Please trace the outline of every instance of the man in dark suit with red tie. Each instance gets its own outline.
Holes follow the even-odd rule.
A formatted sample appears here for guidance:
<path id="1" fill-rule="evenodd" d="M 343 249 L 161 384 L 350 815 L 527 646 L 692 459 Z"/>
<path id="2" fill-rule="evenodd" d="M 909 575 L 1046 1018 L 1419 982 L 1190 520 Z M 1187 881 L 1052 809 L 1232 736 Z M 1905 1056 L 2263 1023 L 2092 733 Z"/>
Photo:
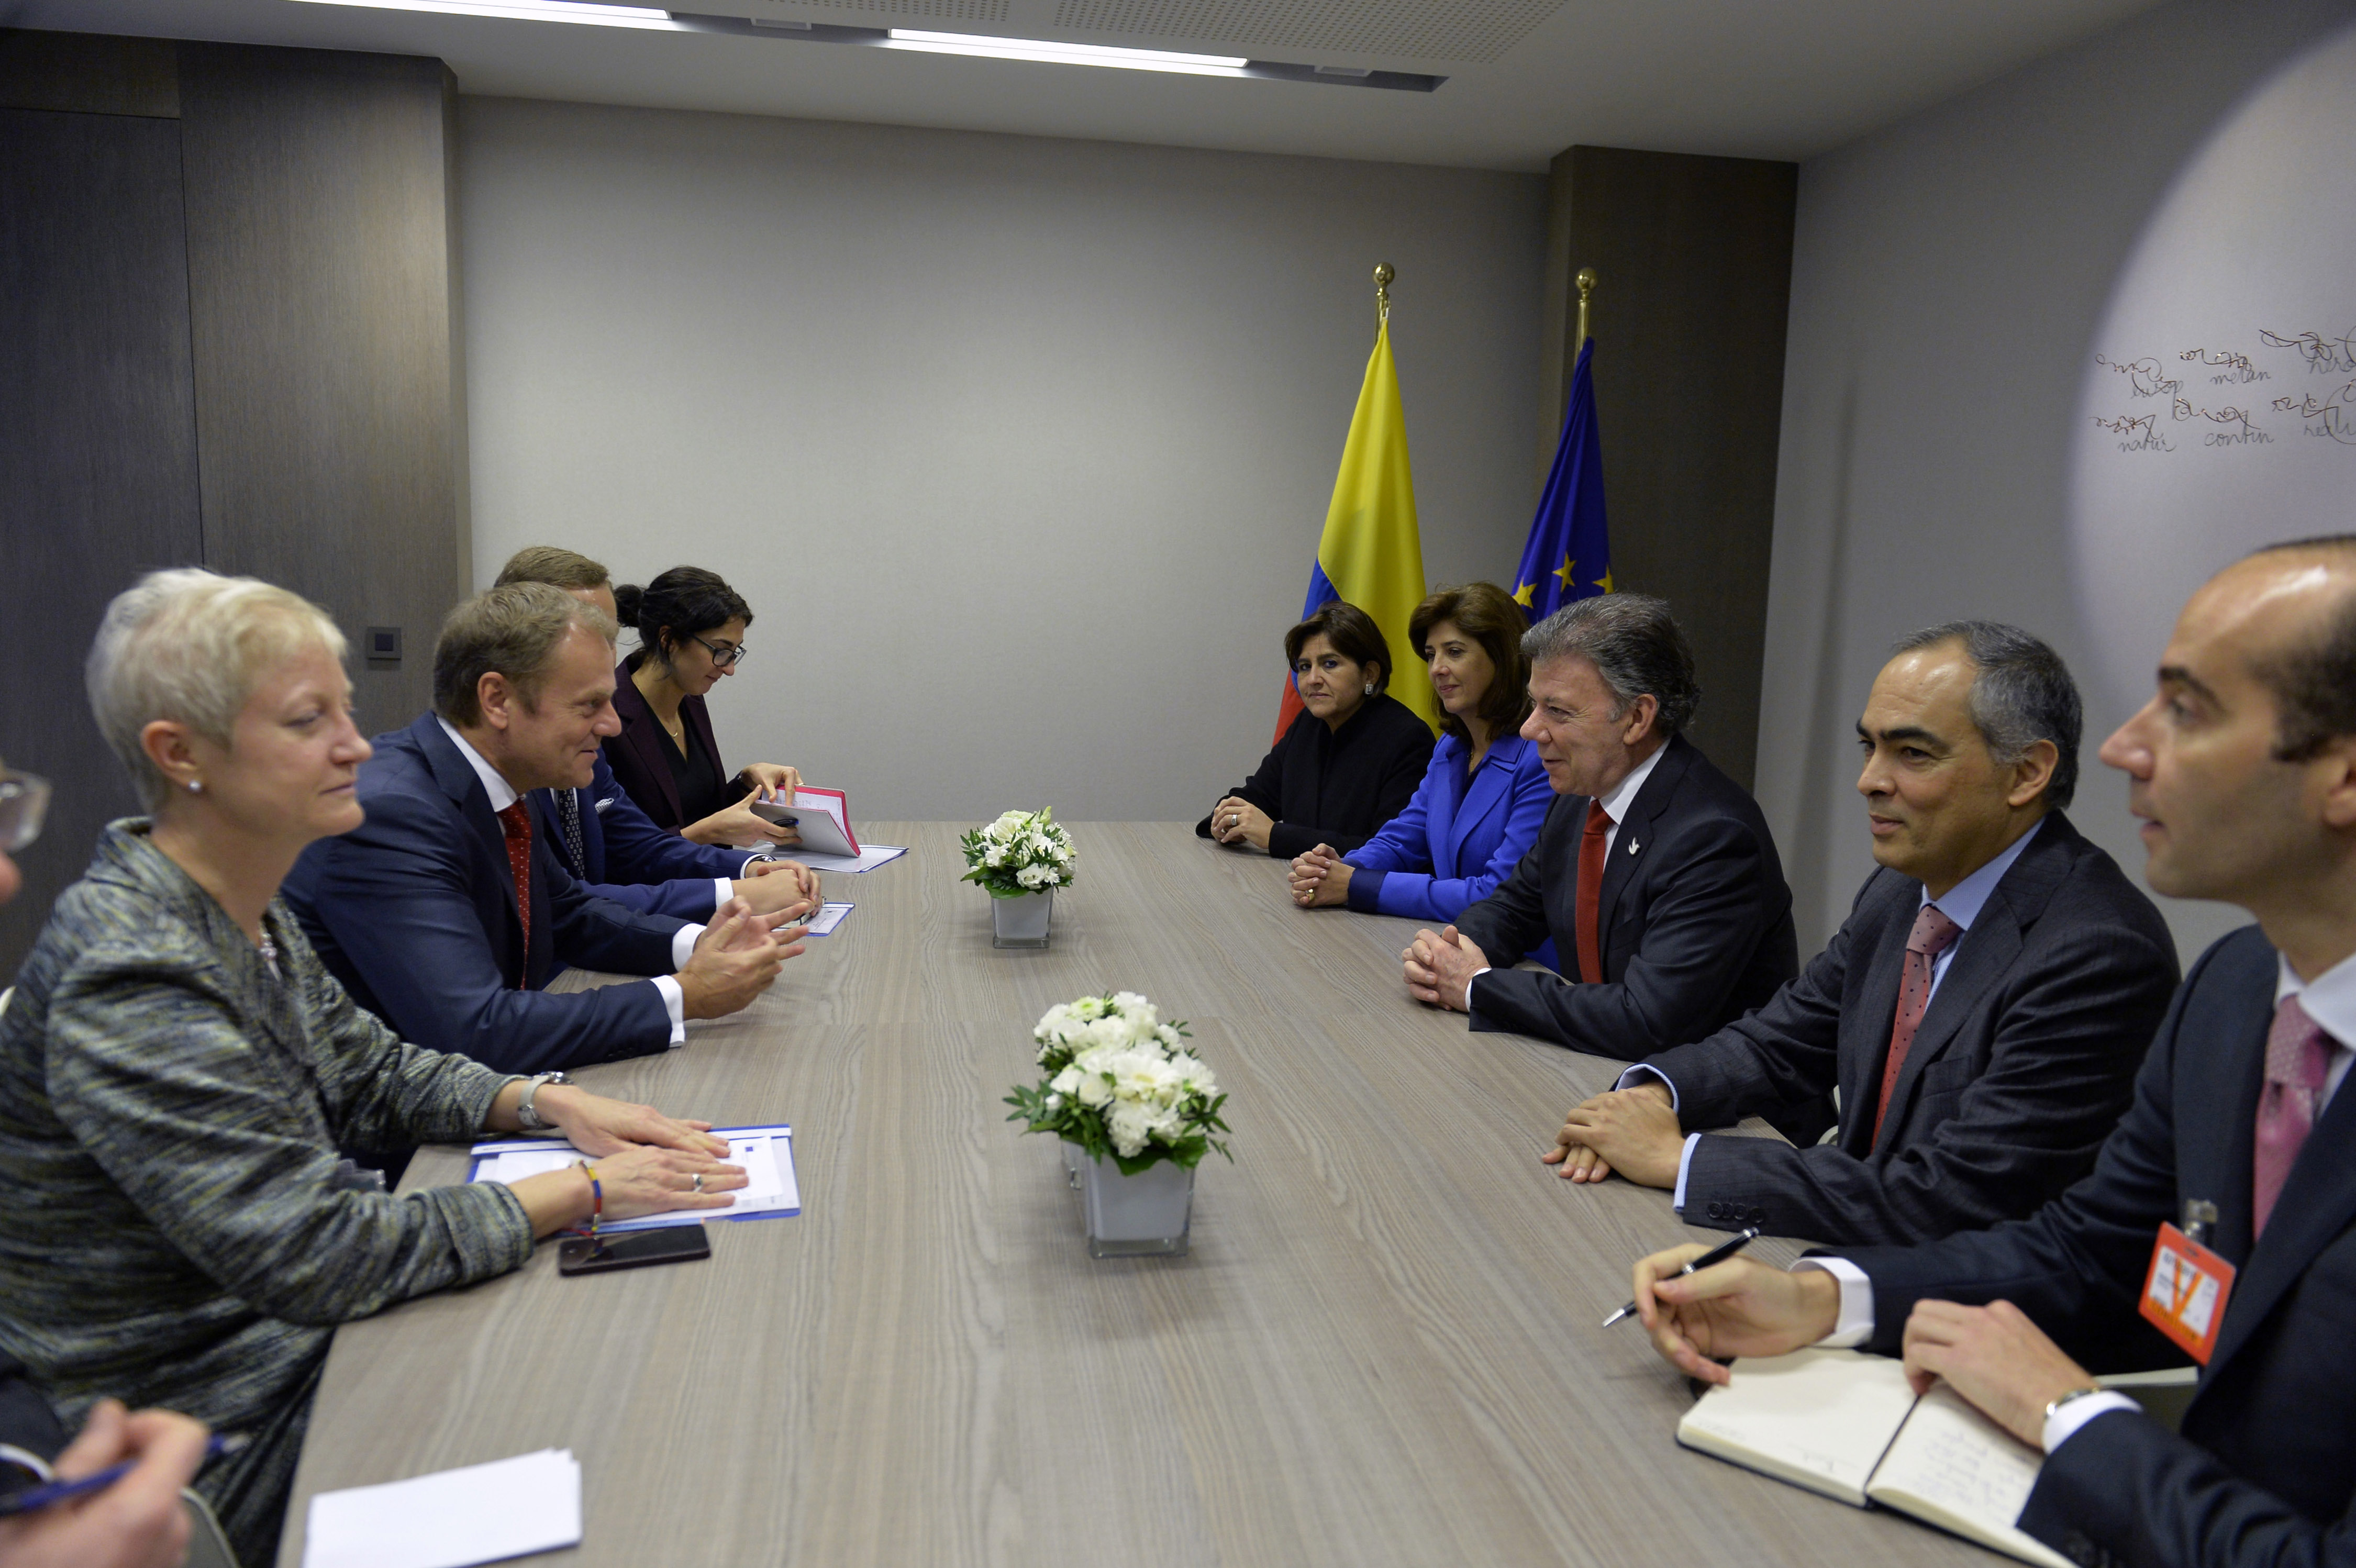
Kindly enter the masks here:
<path id="1" fill-rule="evenodd" d="M 1647 1056 L 1607 1092 L 1573 1108 L 1549 1155 L 1574 1180 L 1601 1180 L 1612 1173 L 1669 1189 L 1687 1221 L 1851 1244 L 1924 1240 L 2028 1215 L 2084 1174 L 2128 1104 L 2136 1072 L 2179 978 L 2172 938 L 2153 903 L 2063 814 L 2076 782 L 2082 702 L 2062 660 L 2042 641 L 2014 627 L 1965 621 L 1928 628 L 1903 639 L 1875 681 L 1857 729 L 1866 755 L 1858 781 L 1879 863 L 1833 940 L 1763 1007 L 1698 1041 Z M 1812 1145 L 1695 1133 L 1825 1094 L 1841 1090 L 1837 1141 Z"/>
<path id="2" fill-rule="evenodd" d="M 734 1014 L 768 987 L 784 959 L 800 952 L 771 934 L 801 908 L 762 917 L 733 899 L 708 927 L 636 911 L 588 893 L 563 867 L 522 797 L 530 789 L 587 784 L 602 736 L 616 733 L 611 618 L 544 583 L 494 587 L 450 612 L 435 648 L 435 709 L 404 729 L 378 736 L 357 786 L 367 821 L 351 832 L 313 843 L 283 887 L 317 952 L 357 1000 L 412 1041 L 518 1073 L 539 1073 L 660 1050 L 683 1042 L 685 1020 Z M 650 977 L 648 983 L 556 994 L 541 989 L 560 965 Z"/>
<path id="3" fill-rule="evenodd" d="M 1422 931 L 1402 956 L 1408 992 L 1420 1001 L 1471 1013 L 1472 1029 L 1516 1031 L 1596 1054 L 1630 1058 L 1704 1036 L 1768 1000 L 1798 969 L 1791 899 L 1771 833 L 1756 803 L 1682 735 L 1700 698 L 1689 646 L 1661 599 L 1620 593 L 1573 601 L 1525 634 L 1534 711 L 1520 733 L 1537 745 L 1557 796 L 1534 845 L 1508 878 L 1442 932 Z M 1551 936 L 1571 976 L 1511 967 Z M 1830 1121 L 1829 1101 L 1796 1112 L 1816 1133 Z"/>
<path id="4" fill-rule="evenodd" d="M 2346 1082 L 2356 1040 L 2356 535 L 2265 549 L 2231 566 L 2194 594 L 2161 657 L 2158 695 L 2104 743 L 2103 759 L 2127 773 L 2153 886 L 2167 895 L 2235 902 L 2258 921 L 2211 946 L 2180 987 L 2139 1076 L 2134 1103 L 2086 1177 L 2029 1219 L 1912 1248 L 1844 1249 L 1781 1271 L 1744 1258 L 1669 1279 L 1699 1247 L 1658 1253 L 1635 1266 L 1638 1306 L 1662 1354 L 1692 1376 L 1725 1382 L 1720 1358 L 1773 1355 L 1817 1342 L 1902 1353 L 1919 1390 L 1938 1379 L 2047 1457 L 2018 1527 L 2087 1568 L 2356 1564 L 2356 1098 Z M 2174 1433 L 2089 1375 L 2084 1363 L 2113 1367 L 2155 1343 L 2155 1323 L 2201 1364 L 2196 1393 Z"/>

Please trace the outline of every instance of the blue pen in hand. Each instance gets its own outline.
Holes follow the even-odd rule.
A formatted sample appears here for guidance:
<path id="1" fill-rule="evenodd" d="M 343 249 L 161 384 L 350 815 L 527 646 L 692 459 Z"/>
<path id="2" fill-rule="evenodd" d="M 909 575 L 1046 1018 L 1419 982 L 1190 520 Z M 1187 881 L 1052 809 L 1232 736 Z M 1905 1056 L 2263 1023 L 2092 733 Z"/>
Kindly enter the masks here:
<path id="1" fill-rule="evenodd" d="M 76 1480 L 48 1482 L 0 1498 L 0 1518 L 20 1515 L 104 1489 L 129 1474 L 138 1461 L 123 1461 Z M 238 1452 L 250 1443 L 247 1434 L 217 1434 L 208 1441 L 205 1456 L 207 1460 Z"/>

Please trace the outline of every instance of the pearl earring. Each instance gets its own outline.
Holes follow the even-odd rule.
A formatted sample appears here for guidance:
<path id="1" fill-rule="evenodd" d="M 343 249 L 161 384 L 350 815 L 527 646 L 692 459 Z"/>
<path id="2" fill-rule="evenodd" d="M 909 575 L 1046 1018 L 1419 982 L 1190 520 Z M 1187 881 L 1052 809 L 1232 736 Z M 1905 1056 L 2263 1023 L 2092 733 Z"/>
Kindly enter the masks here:
<path id="1" fill-rule="evenodd" d="M 202 785 L 199 779 L 189 779 L 186 787 L 189 793 L 196 794 L 202 792 Z"/>

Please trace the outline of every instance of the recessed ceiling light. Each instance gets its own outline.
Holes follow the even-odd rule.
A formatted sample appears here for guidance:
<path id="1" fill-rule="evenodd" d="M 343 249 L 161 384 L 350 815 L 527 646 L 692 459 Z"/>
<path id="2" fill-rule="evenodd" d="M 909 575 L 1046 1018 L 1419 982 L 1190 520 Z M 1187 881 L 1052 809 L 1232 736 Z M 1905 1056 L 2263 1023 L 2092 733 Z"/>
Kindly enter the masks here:
<path id="1" fill-rule="evenodd" d="M 916 51 L 1214 76 L 1243 77 L 1248 60 L 1243 57 L 1223 57 L 1135 48 L 891 28 L 883 47 Z"/>
<path id="2" fill-rule="evenodd" d="M 668 10 L 588 3 L 584 0 L 310 0 L 316 3 L 506 19 L 547 20 L 645 29 L 678 30 Z"/>

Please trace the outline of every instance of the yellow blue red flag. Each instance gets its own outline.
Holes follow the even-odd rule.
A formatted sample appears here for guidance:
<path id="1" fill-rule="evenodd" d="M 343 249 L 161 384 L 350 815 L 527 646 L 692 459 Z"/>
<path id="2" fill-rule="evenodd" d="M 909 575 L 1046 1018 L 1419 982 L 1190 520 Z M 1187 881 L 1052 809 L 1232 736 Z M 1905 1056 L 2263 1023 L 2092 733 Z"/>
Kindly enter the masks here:
<path id="1" fill-rule="evenodd" d="M 1535 623 L 1569 601 L 1612 591 L 1598 425 L 1591 377 L 1592 338 L 1582 345 L 1576 362 L 1565 425 L 1515 580 L 1514 596 Z"/>
<path id="2" fill-rule="evenodd" d="M 1303 618 L 1336 597 L 1358 607 L 1373 618 L 1386 638 L 1397 667 L 1389 672 L 1387 693 L 1436 727 L 1438 710 L 1423 661 L 1408 644 L 1408 620 L 1426 590 L 1401 400 L 1386 324 L 1380 326 L 1347 438 L 1304 604 Z M 1302 708 L 1288 671 L 1275 736 L 1280 739 Z"/>

